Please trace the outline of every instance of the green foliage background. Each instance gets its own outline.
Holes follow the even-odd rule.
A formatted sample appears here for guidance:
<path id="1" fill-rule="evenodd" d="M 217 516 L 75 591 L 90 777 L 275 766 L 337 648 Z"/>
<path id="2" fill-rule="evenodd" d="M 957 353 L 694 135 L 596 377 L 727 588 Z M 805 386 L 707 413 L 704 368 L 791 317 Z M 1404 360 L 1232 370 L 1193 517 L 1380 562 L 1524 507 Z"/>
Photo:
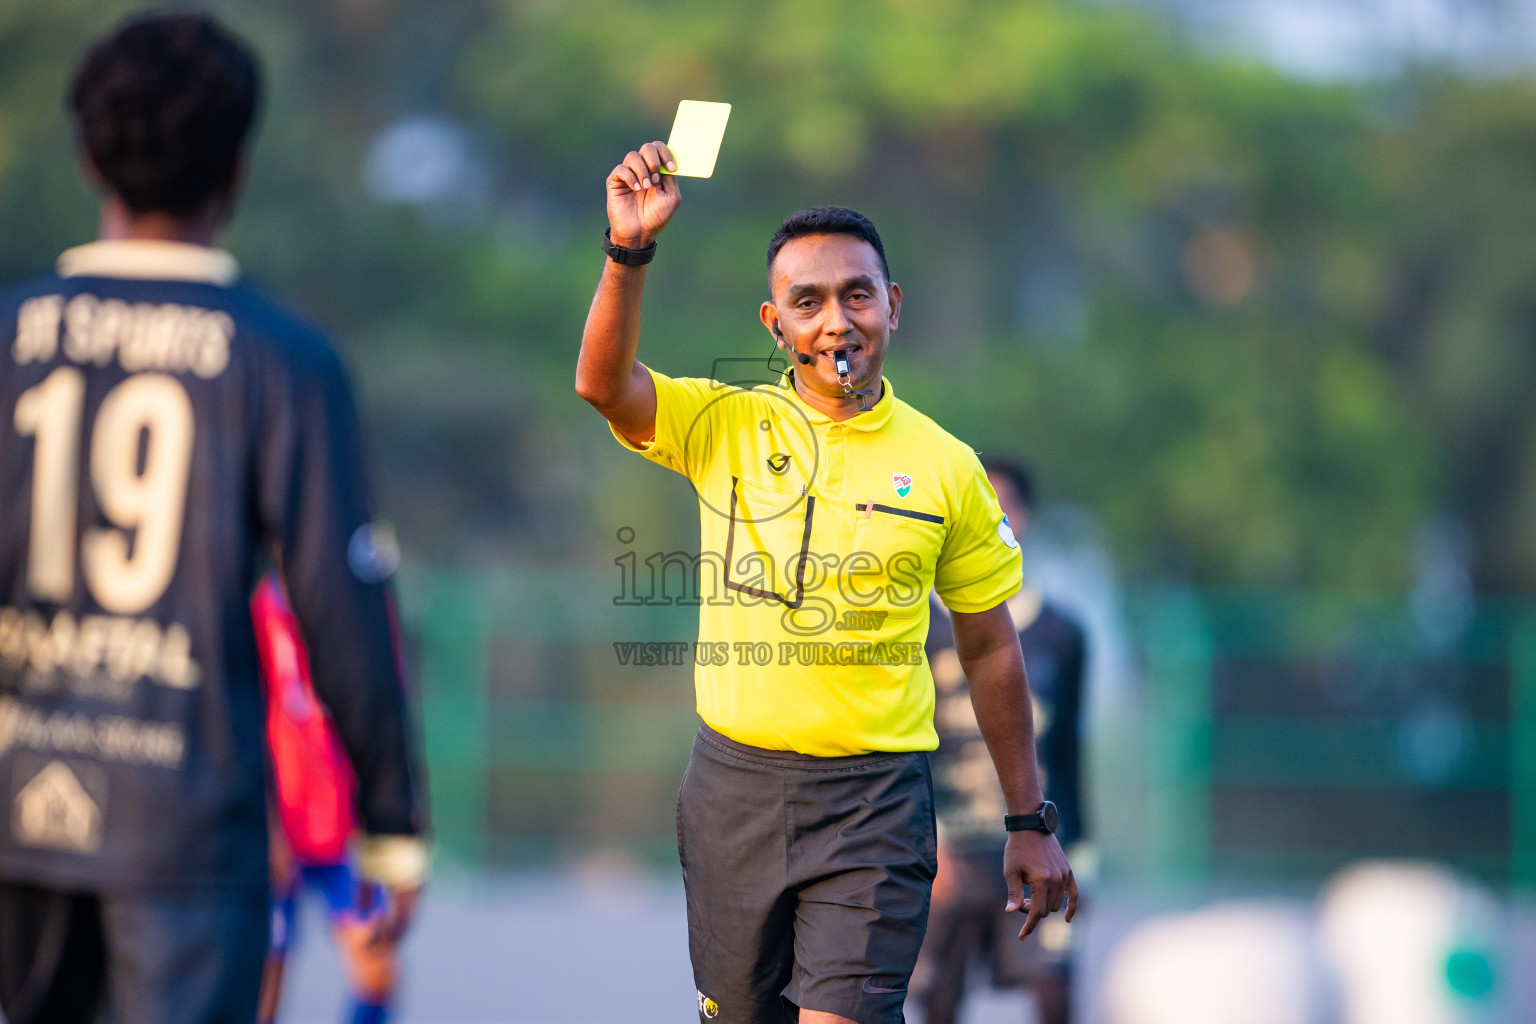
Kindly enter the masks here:
<path id="1" fill-rule="evenodd" d="M 1040 468 L 1047 498 L 1089 508 L 1133 579 L 1394 590 L 1411 584 L 1414 532 L 1430 517 L 1451 513 L 1471 531 L 1482 590 L 1529 590 L 1536 581 L 1536 356 L 1536 79 L 1468 79 L 1429 67 L 1350 86 L 1297 81 L 1254 61 L 1199 50 L 1143 11 L 1064 0 L 311 0 L 213 4 L 263 52 L 270 92 L 246 198 L 228 240 L 249 271 L 334 332 L 364 381 L 385 500 L 412 558 L 434 564 L 610 562 L 616 526 L 635 525 L 645 547 L 695 544 L 693 501 L 684 484 L 621 453 L 570 389 L 576 346 L 601 259 L 602 178 L 629 147 L 666 134 L 677 99 L 712 98 L 736 104 L 715 178 L 685 183 L 685 204 L 652 270 L 642 357 L 669 374 L 706 374 L 713 358 L 767 355 L 755 310 L 764 293 L 762 249 L 780 217 L 796 207 L 836 201 L 861 208 L 880 224 L 909 305 L 888 372 L 900 394 L 980 450 L 1024 454 Z M 76 172 L 61 97 L 75 56 L 131 5 L 101 0 L 0 3 L 0 277 L 30 274 L 93 231 L 92 200 Z M 424 113 L 463 126 L 480 175 L 476 188 L 427 207 L 385 206 L 364 192 L 362 168 L 370 142 L 397 118 Z"/>

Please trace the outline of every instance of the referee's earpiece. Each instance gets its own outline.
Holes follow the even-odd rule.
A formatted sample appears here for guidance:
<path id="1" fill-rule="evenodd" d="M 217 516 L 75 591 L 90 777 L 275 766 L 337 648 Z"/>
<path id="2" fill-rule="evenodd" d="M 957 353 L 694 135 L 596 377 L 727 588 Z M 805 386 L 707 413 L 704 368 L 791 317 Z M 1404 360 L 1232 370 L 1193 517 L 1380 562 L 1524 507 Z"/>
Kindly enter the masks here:
<path id="1" fill-rule="evenodd" d="M 778 339 L 776 343 L 776 349 L 785 349 L 787 352 L 787 346 L 776 323 L 770 328 L 772 333 Z M 774 353 L 770 353 L 767 362 L 767 366 L 771 369 L 775 368 L 773 363 Z"/>

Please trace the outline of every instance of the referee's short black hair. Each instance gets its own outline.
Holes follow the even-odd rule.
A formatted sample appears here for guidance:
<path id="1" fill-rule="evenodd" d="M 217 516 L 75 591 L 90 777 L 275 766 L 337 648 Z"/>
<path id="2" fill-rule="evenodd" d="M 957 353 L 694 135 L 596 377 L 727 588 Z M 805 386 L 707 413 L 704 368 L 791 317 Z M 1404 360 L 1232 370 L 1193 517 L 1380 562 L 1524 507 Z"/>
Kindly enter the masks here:
<path id="1" fill-rule="evenodd" d="M 261 77 L 257 58 L 246 44 L 209 15 L 198 13 L 166 13 L 129 17 L 88 51 L 76 69 L 66 101 L 82 147 L 104 180 L 135 214 L 158 212 L 179 216 L 193 216 L 231 185 L 260 101 Z"/>
<path id="2" fill-rule="evenodd" d="M 869 244 L 877 254 L 883 275 L 889 284 L 891 277 L 882 241 L 873 223 L 855 210 L 838 206 L 821 206 L 798 211 L 785 218 L 770 241 L 767 252 L 767 265 L 770 271 L 778 253 L 788 241 L 802 237 L 830 234 L 842 234 L 855 237 Z"/>
<path id="3" fill-rule="evenodd" d="M 998 476 L 1010 482 L 1026 510 L 1033 512 L 1035 505 L 1035 495 L 1033 475 L 1027 466 L 1021 462 L 1013 459 L 988 457 L 981 460 L 985 473 Z"/>

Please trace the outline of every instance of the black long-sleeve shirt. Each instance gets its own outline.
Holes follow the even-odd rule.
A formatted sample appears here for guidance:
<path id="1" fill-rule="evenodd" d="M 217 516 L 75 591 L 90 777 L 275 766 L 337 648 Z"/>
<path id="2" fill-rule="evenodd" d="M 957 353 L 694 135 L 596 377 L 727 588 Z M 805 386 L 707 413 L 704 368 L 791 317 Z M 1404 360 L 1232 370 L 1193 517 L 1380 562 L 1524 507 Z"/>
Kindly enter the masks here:
<path id="1" fill-rule="evenodd" d="M 1084 631 L 1049 600 L 1036 608 L 1034 592 L 1025 589 L 1008 601 L 1019 635 L 1033 706 L 1036 747 L 1045 795 L 1059 810 L 1058 838 L 1064 847 L 1083 835 L 1080 746 L 1085 648 Z M 938 692 L 935 721 L 941 744 L 932 756 L 937 819 L 944 839 L 960 848 L 992 853 L 1001 848 L 1004 835 L 1002 817 L 1006 812 L 1002 791 L 970 702 L 968 686 L 955 651 L 951 623 L 946 615 L 934 614 L 927 649 Z"/>
<path id="2" fill-rule="evenodd" d="M 360 822 L 372 834 L 418 834 L 424 823 L 387 582 L 389 553 L 376 544 L 362 442 L 346 372 L 324 337 L 237 279 L 234 261 L 216 250 L 172 243 L 105 242 L 66 252 L 57 272 L 0 297 L 0 879 L 92 889 L 126 886 L 264 886 L 267 878 L 264 709 L 248 599 L 267 551 L 278 555 L 311 655 L 315 689 L 334 719 L 357 775 Z"/>

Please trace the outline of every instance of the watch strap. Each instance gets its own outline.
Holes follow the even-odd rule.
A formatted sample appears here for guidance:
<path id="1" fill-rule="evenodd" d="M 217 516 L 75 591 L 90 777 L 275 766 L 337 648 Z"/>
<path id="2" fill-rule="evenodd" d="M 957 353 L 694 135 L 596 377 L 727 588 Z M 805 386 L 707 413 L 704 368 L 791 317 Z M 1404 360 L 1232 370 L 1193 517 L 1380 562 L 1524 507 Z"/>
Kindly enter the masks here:
<path id="1" fill-rule="evenodd" d="M 1039 812 L 1020 815 L 1004 815 L 1005 831 L 1045 831 L 1045 823 L 1043 814 Z"/>
<path id="2" fill-rule="evenodd" d="M 638 266 L 647 264 L 654 259 L 658 243 L 654 239 L 647 247 L 635 249 L 618 245 L 611 240 L 611 228 L 604 231 L 603 250 L 613 262 L 627 266 Z"/>
<path id="3" fill-rule="evenodd" d="M 1047 834 L 1054 834 L 1059 824 L 1057 808 L 1051 801 L 1044 801 L 1035 813 L 1020 815 L 1004 815 L 1005 829 L 1009 831 L 1037 831 Z"/>

